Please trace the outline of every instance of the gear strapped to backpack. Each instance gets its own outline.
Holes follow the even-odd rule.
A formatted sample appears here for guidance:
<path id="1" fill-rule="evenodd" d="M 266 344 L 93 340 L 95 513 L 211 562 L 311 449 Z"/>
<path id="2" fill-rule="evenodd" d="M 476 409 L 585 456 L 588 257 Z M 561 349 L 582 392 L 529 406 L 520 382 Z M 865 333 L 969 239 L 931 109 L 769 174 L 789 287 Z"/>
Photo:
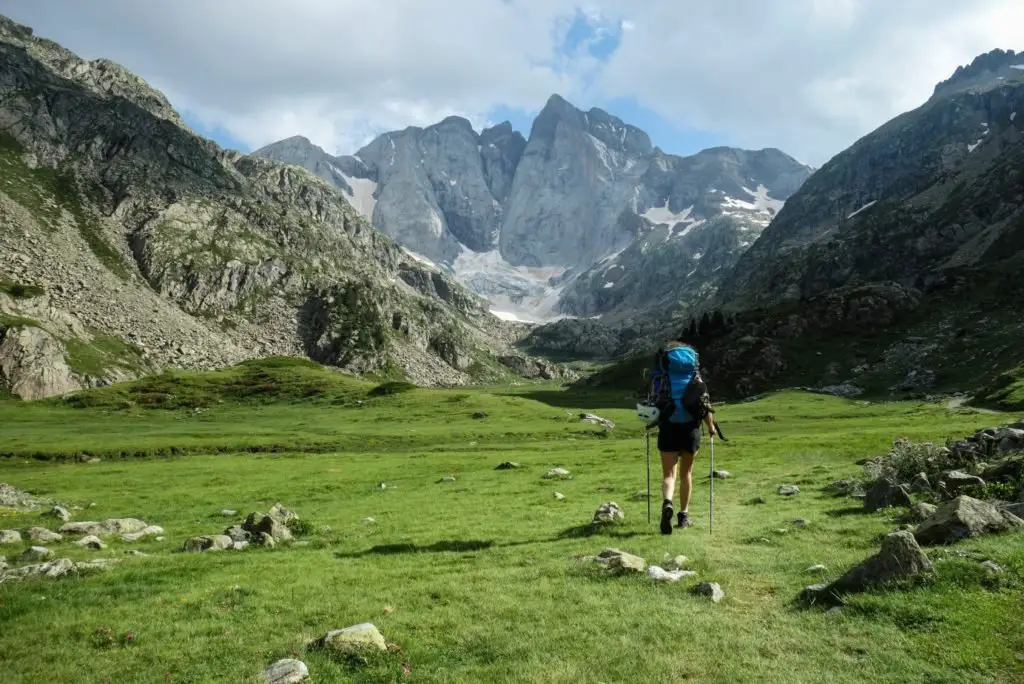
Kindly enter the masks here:
<path id="1" fill-rule="evenodd" d="M 667 350 L 659 349 L 655 356 L 654 366 L 651 370 L 651 380 L 646 404 L 654 408 L 650 427 L 668 422 L 680 424 L 702 420 L 707 414 L 712 412 L 706 385 L 700 375 L 698 364 L 698 354 L 692 347 L 679 346 Z"/>

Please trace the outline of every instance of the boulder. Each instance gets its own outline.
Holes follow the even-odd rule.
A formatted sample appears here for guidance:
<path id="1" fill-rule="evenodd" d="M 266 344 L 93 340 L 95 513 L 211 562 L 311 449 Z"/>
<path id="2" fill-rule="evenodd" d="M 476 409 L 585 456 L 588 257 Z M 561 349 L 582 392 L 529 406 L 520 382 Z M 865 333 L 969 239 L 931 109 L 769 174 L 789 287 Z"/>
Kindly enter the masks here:
<path id="1" fill-rule="evenodd" d="M 299 516 L 295 512 L 285 508 L 281 503 L 276 503 L 268 512 L 269 517 L 270 517 L 284 525 L 293 520 L 298 520 Z"/>
<path id="2" fill-rule="evenodd" d="M 914 476 L 910 484 L 910 491 L 920 493 L 932 491 L 932 485 L 926 473 L 922 472 Z"/>
<path id="3" fill-rule="evenodd" d="M 714 470 L 713 473 L 713 477 L 717 479 L 728 479 L 732 477 L 731 472 L 724 470 Z"/>
<path id="4" fill-rule="evenodd" d="M 53 558 L 54 552 L 45 547 L 39 546 L 31 546 L 20 554 L 17 558 L 18 562 L 24 563 L 29 562 L 36 562 L 47 561 Z"/>
<path id="5" fill-rule="evenodd" d="M 913 502 L 906 489 L 892 480 L 883 478 L 875 482 L 867 491 L 863 503 L 865 510 L 870 511 L 875 511 L 894 506 L 910 506 Z"/>
<path id="6" fill-rule="evenodd" d="M 223 509 L 220 511 L 220 515 L 226 517 L 233 517 L 237 515 L 237 510 L 231 509 Z"/>
<path id="7" fill-rule="evenodd" d="M 612 429 L 615 427 L 615 423 L 609 420 L 594 414 L 586 413 L 580 413 L 579 418 L 582 422 L 587 422 L 599 425 L 608 429 Z"/>
<path id="8" fill-rule="evenodd" d="M 27 531 L 28 537 L 33 541 L 44 543 L 57 543 L 62 541 L 63 539 L 62 535 L 45 528 L 39 527 L 32 527 Z"/>
<path id="9" fill-rule="evenodd" d="M 886 536 L 878 553 L 870 557 L 830 584 L 813 585 L 804 589 L 800 597 L 807 603 L 834 602 L 843 594 L 862 592 L 891 582 L 910 579 L 932 569 L 931 562 L 921 549 L 913 535 L 907 531 L 897 531 Z"/>
<path id="10" fill-rule="evenodd" d="M 908 511 L 901 519 L 904 523 L 920 523 L 934 515 L 937 510 L 937 506 L 925 502 L 921 502 L 912 506 Z"/>
<path id="11" fill-rule="evenodd" d="M 71 513 L 66 508 L 59 506 L 54 506 L 42 515 L 45 517 L 50 517 L 58 519 L 65 523 L 70 521 L 72 517 Z"/>
<path id="12" fill-rule="evenodd" d="M 457 478 L 453 476 L 445 476 L 440 479 L 439 483 L 455 483 L 457 480 Z"/>
<path id="13" fill-rule="evenodd" d="M 801 491 L 797 485 L 780 485 L 777 490 L 779 495 L 786 496 L 793 496 L 799 493 Z"/>
<path id="14" fill-rule="evenodd" d="M 294 659 L 282 659 L 272 665 L 261 673 L 259 680 L 261 684 L 297 684 L 305 680 L 310 675 L 307 666 L 301 661 Z"/>
<path id="15" fill-rule="evenodd" d="M 22 543 L 22 537 L 19 531 L 15 530 L 0 530 L 0 545 L 13 545 Z"/>
<path id="16" fill-rule="evenodd" d="M 1003 567 L 991 560 L 986 560 L 980 564 L 991 574 L 1000 574 L 1004 573 Z"/>
<path id="17" fill-rule="evenodd" d="M 100 537 L 137 532 L 145 529 L 148 525 L 142 520 L 131 518 L 123 519 L 109 519 L 101 522 L 93 521 L 67 523 L 58 528 L 61 533 L 73 535 L 91 535 Z"/>
<path id="18" fill-rule="evenodd" d="M 292 534 L 284 524 L 271 516 L 254 512 L 249 514 L 242 526 L 243 529 L 252 535 L 257 538 L 261 538 L 263 534 L 267 534 L 277 543 L 292 540 Z"/>
<path id="19" fill-rule="evenodd" d="M 244 529 L 241 525 L 236 524 L 236 525 L 231 526 L 224 531 L 224 534 L 230 537 L 235 542 L 250 541 L 252 536 L 249 532 Z"/>
<path id="20" fill-rule="evenodd" d="M 545 479 L 567 479 L 570 477 L 570 473 L 567 469 L 559 467 L 555 467 L 548 471 L 544 476 Z"/>
<path id="21" fill-rule="evenodd" d="M 76 570 L 76 564 L 68 558 L 61 558 L 53 561 L 9 569 L 0 574 L 0 583 L 18 580 L 28 577 L 39 577 L 56 578 L 64 576 Z"/>
<path id="22" fill-rule="evenodd" d="M 121 536 L 122 540 L 130 543 L 135 542 L 150 536 L 158 536 L 164 534 L 163 528 L 155 525 L 150 525 L 137 532 L 126 533 Z"/>
<path id="23" fill-rule="evenodd" d="M 183 550 L 187 552 L 196 552 L 219 551 L 231 549 L 234 543 L 232 539 L 225 535 L 213 535 L 209 536 L 202 536 L 190 538 L 184 542 Z"/>
<path id="24" fill-rule="evenodd" d="M 609 568 L 621 573 L 641 573 L 645 571 L 647 565 L 645 560 L 641 557 L 626 553 L 614 548 L 606 548 L 600 553 L 596 557 L 597 562 L 604 564 Z"/>
<path id="25" fill-rule="evenodd" d="M 950 495 L 955 496 L 965 487 L 977 485 L 984 485 L 985 481 L 980 477 L 956 470 L 941 473 L 939 480 L 940 484 Z"/>
<path id="26" fill-rule="evenodd" d="M 608 502 L 603 504 L 595 511 L 592 521 L 595 524 L 606 524 L 622 522 L 626 516 L 617 503 L 613 502 Z"/>
<path id="27" fill-rule="evenodd" d="M 987 482 L 1004 482 L 1012 480 L 1020 480 L 1024 479 L 1024 457 L 1016 457 L 1002 460 L 986 467 L 981 474 L 981 478 Z"/>
<path id="28" fill-rule="evenodd" d="M 554 492 L 553 497 L 554 497 L 556 501 L 565 501 L 567 497 L 563 494 L 559 492 Z"/>
<path id="29" fill-rule="evenodd" d="M 338 630 L 333 630 L 311 643 L 312 648 L 323 649 L 343 654 L 353 654 L 357 655 L 365 652 L 386 651 L 387 644 L 383 636 L 372 623 L 365 623 Z"/>
<path id="30" fill-rule="evenodd" d="M 966 496 L 961 496 L 940 505 L 935 513 L 921 524 L 913 534 L 919 543 L 928 545 L 953 543 L 960 540 L 985 534 L 1001 532 L 1024 525 L 1024 521 L 1007 511 L 1001 512 L 995 505 Z"/>
<path id="31" fill-rule="evenodd" d="M 102 550 L 107 548 L 107 545 L 98 537 L 93 535 L 89 535 L 73 543 L 74 545 L 84 549 L 97 550 Z"/>
<path id="32" fill-rule="evenodd" d="M 1019 518 L 1024 519 L 1024 502 L 1001 502 L 996 506 L 1002 511 L 1008 512 Z"/>
<path id="33" fill-rule="evenodd" d="M 663 582 L 677 582 L 682 578 L 694 576 L 698 573 L 694 571 L 684 570 L 667 570 L 658 566 L 651 566 L 647 568 L 647 576 L 654 581 Z"/>
<path id="34" fill-rule="evenodd" d="M 708 598 L 715 603 L 719 602 L 726 597 L 719 584 L 715 583 L 705 582 L 698 585 L 694 588 L 694 593 Z"/>

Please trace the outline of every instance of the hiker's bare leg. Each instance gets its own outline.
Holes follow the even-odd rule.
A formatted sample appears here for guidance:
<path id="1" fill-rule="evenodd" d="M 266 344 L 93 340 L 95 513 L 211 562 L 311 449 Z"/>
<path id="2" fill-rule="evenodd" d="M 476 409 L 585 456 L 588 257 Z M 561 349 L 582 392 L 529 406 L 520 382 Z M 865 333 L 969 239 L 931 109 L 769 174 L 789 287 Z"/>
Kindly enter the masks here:
<path id="1" fill-rule="evenodd" d="M 681 452 L 679 455 L 680 503 L 680 511 L 687 512 L 692 490 L 692 470 L 695 454 L 687 452 Z"/>
<path id="2" fill-rule="evenodd" d="M 676 473 L 676 465 L 680 455 L 679 452 L 661 452 L 661 457 L 663 469 L 662 497 L 663 501 L 672 499 L 675 487 Z"/>

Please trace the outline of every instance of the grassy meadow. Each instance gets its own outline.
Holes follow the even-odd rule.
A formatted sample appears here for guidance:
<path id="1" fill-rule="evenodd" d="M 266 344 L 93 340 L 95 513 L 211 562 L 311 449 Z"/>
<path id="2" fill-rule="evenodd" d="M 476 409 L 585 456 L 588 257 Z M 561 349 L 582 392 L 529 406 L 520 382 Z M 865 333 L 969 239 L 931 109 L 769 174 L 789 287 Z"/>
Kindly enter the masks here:
<path id="1" fill-rule="evenodd" d="M 1012 417 L 921 403 L 869 403 L 801 393 L 779 393 L 755 402 L 720 406 L 718 417 L 729 441 L 715 443 L 715 465 L 733 476 L 715 483 L 715 534 L 708 531 L 708 447 L 698 456 L 692 512 L 696 527 L 664 537 L 647 520 L 643 431 L 624 394 L 570 392 L 549 384 L 441 390 L 375 385 L 305 365 L 281 361 L 247 364 L 215 373 L 167 375 L 58 400 L 28 403 L 0 399 L 0 481 L 77 507 L 75 521 L 134 516 L 166 529 L 165 539 L 127 544 L 112 536 L 105 551 L 81 550 L 66 541 L 50 545 L 59 557 L 123 559 L 105 573 L 0 584 L 0 669 L 2 682 L 246 682 L 281 657 L 299 657 L 309 666 L 311 682 L 1011 682 L 1024 680 L 1024 534 L 994 536 L 957 545 L 997 561 L 1007 572 L 993 579 L 967 558 L 937 562 L 934 575 L 912 587 L 851 597 L 840 612 L 796 606 L 793 600 L 804 586 L 834 577 L 877 550 L 881 536 L 895 528 L 897 511 L 863 514 L 857 502 L 827 492 L 830 481 L 859 475 L 857 461 L 885 451 L 895 437 L 944 442 Z M 237 552 L 190 554 L 177 552 L 186 537 L 218 533 L 251 511 L 265 511 L 279 501 L 310 524 L 296 544 Z M 357 666 L 304 647 L 324 632 L 369 621 L 401 649 Z M 611 576 L 584 558 L 614 546 L 658 564 L 667 556 L 686 555 L 698 576 L 673 584 L 654 583 L 645 576 Z M 627 513 L 624 523 L 600 532 L 588 526 L 596 507 L 615 500 Z M 0 530 L 59 525 L 36 514 L 0 511 Z M 717 604 L 689 592 L 698 581 L 718 582 L 727 596 Z M 577 420 L 585 409 L 617 422 L 611 431 Z M 572 472 L 565 482 L 542 479 L 556 465 Z M 775 493 L 781 484 L 798 484 L 802 493 L 788 499 Z M 655 518 L 660 480 L 656 454 L 652 460 Z M 25 544 L 0 548 L 12 564 Z M 828 566 L 824 575 L 806 572 L 815 563 Z M 495 470 L 509 459 L 520 469 Z"/>

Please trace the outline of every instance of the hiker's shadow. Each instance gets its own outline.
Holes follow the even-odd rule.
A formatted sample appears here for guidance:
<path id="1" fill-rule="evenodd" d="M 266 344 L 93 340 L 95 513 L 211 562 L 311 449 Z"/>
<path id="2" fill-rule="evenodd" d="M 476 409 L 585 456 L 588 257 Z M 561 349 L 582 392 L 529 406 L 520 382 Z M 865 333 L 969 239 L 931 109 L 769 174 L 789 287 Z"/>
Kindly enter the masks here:
<path id="1" fill-rule="evenodd" d="M 640 535 L 635 531 L 630 531 L 615 529 L 605 525 L 586 524 L 567 528 L 548 541 L 559 541 L 571 539 L 587 538 L 597 536 L 602 536 L 623 539 L 630 538 Z"/>

